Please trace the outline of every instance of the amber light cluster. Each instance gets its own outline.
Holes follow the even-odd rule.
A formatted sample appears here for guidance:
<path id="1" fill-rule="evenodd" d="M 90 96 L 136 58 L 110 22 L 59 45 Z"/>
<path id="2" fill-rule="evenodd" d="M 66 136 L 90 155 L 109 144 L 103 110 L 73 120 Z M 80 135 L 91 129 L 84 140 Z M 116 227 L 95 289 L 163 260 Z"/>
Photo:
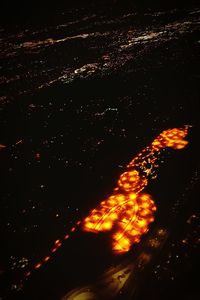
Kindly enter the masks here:
<path id="1" fill-rule="evenodd" d="M 83 225 L 83 229 L 87 231 L 97 232 L 102 231 L 110 231 L 113 227 L 112 234 L 112 248 L 114 251 L 123 252 L 128 251 L 133 243 L 137 243 L 141 240 L 141 235 L 148 231 L 148 224 L 154 220 L 153 213 L 156 209 L 154 202 L 149 195 L 145 194 L 128 193 L 126 194 L 116 194 L 111 196 L 105 201 L 101 202 L 99 206 L 96 209 L 92 210 L 90 215 L 84 220 Z"/>
<path id="2" fill-rule="evenodd" d="M 175 149 L 181 149 L 185 147 L 188 143 L 188 141 L 184 140 L 188 132 L 188 127 L 190 126 L 186 126 L 182 129 L 176 128 L 163 131 L 152 143 L 152 148 L 157 151 L 159 149 L 161 149 L 167 147 L 171 147 Z"/>
<path id="3" fill-rule="evenodd" d="M 151 144 L 140 152 L 127 166 L 127 170 L 121 174 L 113 193 L 109 198 L 101 202 L 99 206 L 91 211 L 88 217 L 86 217 L 82 223 L 82 227 L 84 231 L 97 232 L 108 231 L 112 231 L 112 249 L 120 254 L 130 250 L 131 245 L 140 241 L 142 235 L 148 231 L 149 224 L 154 221 L 154 212 L 157 210 L 153 200 L 150 195 L 141 193 L 148 183 L 148 178 L 154 168 L 158 168 L 157 159 L 162 148 L 171 147 L 175 149 L 183 149 L 188 143 L 184 139 L 188 132 L 188 125 L 183 128 L 176 128 L 163 131 Z"/>
<path id="4" fill-rule="evenodd" d="M 61 239 L 55 241 L 49 255 L 45 257 L 39 262 L 35 264 L 34 269 L 38 269 L 51 258 L 51 255 L 57 251 L 61 246 L 64 240 L 67 240 L 70 236 L 78 227 L 82 223 L 82 229 L 85 231 L 89 231 L 97 233 L 104 231 L 111 231 L 112 237 L 112 249 L 118 253 L 122 253 L 128 251 L 133 243 L 138 243 L 140 240 L 142 235 L 148 231 L 149 224 L 154 221 L 154 212 L 157 210 L 153 200 L 150 195 L 148 195 L 140 192 L 147 186 L 149 178 L 154 171 L 158 166 L 157 160 L 162 149 L 169 147 L 176 149 L 181 149 L 185 147 L 188 142 L 184 140 L 188 132 L 189 125 L 182 128 L 177 128 L 165 130 L 148 146 L 141 151 L 127 166 L 125 172 L 121 174 L 112 195 L 105 200 L 101 202 L 97 208 L 92 210 L 86 218 L 82 221 L 78 221 L 75 226 L 71 228 L 67 234 Z M 25 277 L 30 276 L 31 272 L 27 272 Z"/>

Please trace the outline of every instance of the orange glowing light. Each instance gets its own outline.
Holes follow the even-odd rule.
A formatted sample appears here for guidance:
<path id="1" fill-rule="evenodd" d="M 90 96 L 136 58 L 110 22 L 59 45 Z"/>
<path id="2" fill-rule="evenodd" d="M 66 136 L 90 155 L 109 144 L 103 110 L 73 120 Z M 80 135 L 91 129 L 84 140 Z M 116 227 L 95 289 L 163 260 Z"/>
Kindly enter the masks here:
<path id="1" fill-rule="evenodd" d="M 50 258 L 50 256 L 48 256 L 44 258 L 44 261 L 47 262 Z"/>
<path id="2" fill-rule="evenodd" d="M 149 224 L 154 221 L 154 214 L 157 209 L 151 196 L 147 194 L 141 193 L 148 183 L 152 170 L 158 167 L 157 160 L 161 150 L 167 147 L 171 147 L 174 149 L 182 149 L 189 143 L 184 139 L 187 135 L 189 126 L 185 126 L 182 128 L 176 128 L 165 130 L 147 147 L 140 152 L 127 166 L 125 172 L 121 174 L 112 195 L 100 203 L 97 208 L 92 210 L 88 216 L 82 221 L 82 228 L 84 231 L 99 232 L 112 230 L 112 249 L 118 253 L 122 253 L 128 251 L 133 243 L 138 243 L 140 240 L 142 235 L 148 231 Z"/>
<path id="3" fill-rule="evenodd" d="M 6 145 L 0 144 L 0 150 L 4 149 L 5 147 L 6 149 Z"/>
<path id="4" fill-rule="evenodd" d="M 82 230 L 96 233 L 106 231 L 111 231 L 112 241 L 112 249 L 117 253 L 123 253 L 129 251 L 133 243 L 139 243 L 143 234 L 148 232 L 150 223 L 154 221 L 154 214 L 157 209 L 155 204 L 151 196 L 145 193 L 141 193 L 147 185 L 149 178 L 155 178 L 154 172 L 158 166 L 158 158 L 161 150 L 167 147 L 170 147 L 174 149 L 182 149 L 189 143 L 184 139 L 186 136 L 190 126 L 185 126 L 182 128 L 174 128 L 163 131 L 158 137 L 154 139 L 152 143 L 141 151 L 127 166 L 125 171 L 120 175 L 116 186 L 113 191 L 113 194 L 99 204 L 96 209 L 92 209 L 88 216 L 82 221 L 77 221 L 75 226 L 70 229 L 68 234 L 66 234 L 62 240 L 57 239 L 54 243 L 54 246 L 51 251 L 52 254 L 57 251 L 62 244 L 63 240 L 67 240 L 70 236 L 77 228 L 82 223 Z M 38 269 L 51 258 L 47 255 L 43 260 L 35 265 L 34 269 Z M 25 275 L 26 277 L 30 276 L 31 272 L 27 272 Z M 0 149 L 4 147 L 4 145 L 0 145 Z"/>
<path id="5" fill-rule="evenodd" d="M 42 264 L 40 263 L 39 263 L 35 265 L 35 269 L 36 269 L 40 268 Z"/>
<path id="6" fill-rule="evenodd" d="M 26 272 L 25 277 L 29 277 L 31 274 L 30 270 L 29 272 Z"/>

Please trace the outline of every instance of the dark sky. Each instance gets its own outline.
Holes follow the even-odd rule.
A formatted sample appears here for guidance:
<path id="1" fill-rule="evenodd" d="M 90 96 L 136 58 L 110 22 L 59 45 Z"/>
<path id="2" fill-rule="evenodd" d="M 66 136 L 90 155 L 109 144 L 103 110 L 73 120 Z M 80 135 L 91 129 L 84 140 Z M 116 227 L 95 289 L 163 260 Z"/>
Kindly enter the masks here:
<path id="1" fill-rule="evenodd" d="M 28 1 L 23 0 L 13 1 L 9 1 L 3 0 L 1 3 L 1 23 L 12 24 L 18 23 L 27 24 L 33 23 L 36 24 L 39 22 L 42 23 L 51 23 L 56 22 L 57 16 L 60 12 L 65 11 L 72 8 L 84 9 L 88 8 L 94 12 L 102 10 L 112 14 L 117 14 L 128 9 L 144 10 L 145 9 L 161 9 L 178 8 L 185 7 L 198 6 L 198 0 L 187 1 L 189 0 L 174 0 L 163 1 L 155 0 L 151 1 L 127 0 L 96 0 L 92 1 L 88 0 L 50 1 L 38 1 L 40 0 L 32 1 L 34 0 Z"/>

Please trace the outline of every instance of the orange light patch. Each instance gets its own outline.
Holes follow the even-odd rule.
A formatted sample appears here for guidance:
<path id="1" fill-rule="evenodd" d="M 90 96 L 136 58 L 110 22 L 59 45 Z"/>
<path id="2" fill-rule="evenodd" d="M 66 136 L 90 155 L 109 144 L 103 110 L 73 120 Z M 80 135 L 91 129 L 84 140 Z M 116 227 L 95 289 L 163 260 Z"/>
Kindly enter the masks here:
<path id="1" fill-rule="evenodd" d="M 92 210 L 88 216 L 83 221 L 83 225 L 82 227 L 84 231 L 99 232 L 112 230 L 112 249 L 120 253 L 128 251 L 133 243 L 137 243 L 141 240 L 141 236 L 148 231 L 150 223 L 154 221 L 154 214 L 156 210 L 155 204 L 151 196 L 140 192 L 148 185 L 148 179 L 153 169 L 158 167 L 157 159 L 162 148 L 171 147 L 175 149 L 182 149 L 189 143 L 184 139 L 187 135 L 189 126 L 184 126 L 186 127 L 170 129 L 163 131 L 149 146 L 144 149 L 128 164 L 125 172 L 121 174 L 112 195 L 100 203 L 100 204 L 97 208 Z"/>
<path id="2" fill-rule="evenodd" d="M 185 126 L 182 128 L 175 128 L 166 130 L 156 137 L 152 143 L 141 151 L 127 166 L 125 171 L 120 175 L 116 186 L 113 190 L 112 195 L 100 203 L 97 208 L 92 210 L 86 218 L 81 223 L 80 219 L 76 224 L 76 227 L 72 227 L 69 231 L 70 233 L 65 235 L 63 240 L 69 239 L 71 233 L 75 231 L 78 225 L 82 224 L 82 228 L 84 231 L 88 231 L 96 233 L 106 231 L 111 231 L 112 239 L 112 249 L 117 253 L 123 253 L 129 251 L 132 245 L 140 242 L 142 235 L 148 232 L 150 223 L 154 221 L 154 214 L 157 209 L 151 196 L 147 194 L 141 193 L 147 185 L 149 178 L 154 178 L 156 177 L 154 173 L 158 165 L 158 158 L 162 149 L 169 147 L 176 149 L 183 149 L 188 143 L 185 139 L 188 133 L 189 126 Z M 56 240 L 53 249 L 51 250 L 51 254 L 57 251 L 62 244 L 62 240 Z M 51 256 L 46 256 L 43 260 L 35 265 L 33 269 L 39 269 L 43 263 L 49 260 Z M 40 154 L 36 152 L 36 158 L 40 159 Z M 31 272 L 27 272 L 25 275 L 26 277 L 30 276 Z M 5 145 L 0 145 L 0 150 L 6 147 Z M 15 144 L 23 142 L 21 140 Z"/>
<path id="3" fill-rule="evenodd" d="M 50 258 L 50 256 L 48 256 L 44 258 L 44 261 L 47 262 Z"/>
<path id="4" fill-rule="evenodd" d="M 42 265 L 41 263 L 38 263 L 35 265 L 35 269 L 39 269 Z"/>

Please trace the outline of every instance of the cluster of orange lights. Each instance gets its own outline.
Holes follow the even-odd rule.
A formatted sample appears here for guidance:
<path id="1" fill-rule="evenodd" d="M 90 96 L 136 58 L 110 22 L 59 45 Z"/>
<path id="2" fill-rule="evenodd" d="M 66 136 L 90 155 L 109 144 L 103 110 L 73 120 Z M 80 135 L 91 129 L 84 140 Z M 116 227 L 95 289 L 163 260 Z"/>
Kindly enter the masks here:
<path id="1" fill-rule="evenodd" d="M 154 212 L 157 210 L 153 200 L 150 195 L 141 193 L 148 183 L 148 177 L 153 167 L 157 167 L 156 162 L 161 149 L 167 147 L 171 147 L 175 149 L 183 149 L 188 142 L 183 139 L 187 135 L 188 129 L 188 125 L 183 128 L 175 128 L 164 131 L 147 147 L 134 158 L 127 166 L 126 172 L 122 173 L 117 183 L 117 186 L 110 197 L 102 202 L 100 204 L 97 208 L 92 210 L 87 218 L 82 222 L 83 230 L 94 232 L 111 231 L 112 237 L 112 249 L 119 253 L 128 252 L 132 244 L 137 243 L 141 240 L 141 236 L 148 231 L 149 224 L 154 221 Z"/>
<path id="2" fill-rule="evenodd" d="M 183 139 L 187 136 L 189 126 L 186 126 L 182 129 L 177 128 L 171 129 L 169 129 L 164 131 L 153 141 L 151 145 L 153 149 L 157 151 L 158 150 L 167 147 L 171 147 L 175 149 L 181 149 L 185 147 L 188 143 L 189 142 Z"/>
<path id="3" fill-rule="evenodd" d="M 150 195 L 142 193 L 140 192 L 147 186 L 149 176 L 151 173 L 152 169 L 158 167 L 157 160 L 160 152 L 163 148 L 170 147 L 177 149 L 182 149 L 189 143 L 184 139 L 187 135 L 189 126 L 185 126 L 182 128 L 176 128 L 163 131 L 149 146 L 145 148 L 128 164 L 125 172 L 121 174 L 112 195 L 98 205 L 97 208 L 93 209 L 83 221 L 78 221 L 75 227 L 72 227 L 62 240 L 56 240 L 50 254 L 34 266 L 34 269 L 38 269 L 49 260 L 52 254 L 60 248 L 64 240 L 66 240 L 70 237 L 70 233 L 74 232 L 78 226 L 82 223 L 82 230 L 96 233 L 110 231 L 112 236 L 112 249 L 118 253 L 123 253 L 129 250 L 133 243 L 138 243 L 141 239 L 142 235 L 148 231 L 149 224 L 154 221 L 154 215 L 156 208 L 154 201 Z M 30 276 L 31 272 L 27 272 L 25 277 Z"/>
<path id="4" fill-rule="evenodd" d="M 105 201 L 101 202 L 99 206 L 95 209 L 91 211 L 90 215 L 83 222 L 83 229 L 87 231 L 97 232 L 102 231 L 108 231 L 112 230 L 112 250 L 119 252 L 123 252 L 128 251 L 133 243 L 137 243 L 141 240 L 141 235 L 148 231 L 148 227 L 149 223 L 154 221 L 153 213 L 157 210 L 156 209 L 154 202 L 149 195 L 145 194 L 139 194 L 131 192 L 124 194 L 115 194 L 111 196 Z"/>
<path id="5" fill-rule="evenodd" d="M 144 188 L 147 184 L 147 180 L 145 176 L 139 175 L 139 173 L 137 170 L 133 169 L 132 170 L 124 172 L 120 177 L 118 181 L 118 188 L 125 191 L 125 192 L 129 192 L 134 190 L 134 192 L 138 192 L 137 193 L 144 189 Z"/>

